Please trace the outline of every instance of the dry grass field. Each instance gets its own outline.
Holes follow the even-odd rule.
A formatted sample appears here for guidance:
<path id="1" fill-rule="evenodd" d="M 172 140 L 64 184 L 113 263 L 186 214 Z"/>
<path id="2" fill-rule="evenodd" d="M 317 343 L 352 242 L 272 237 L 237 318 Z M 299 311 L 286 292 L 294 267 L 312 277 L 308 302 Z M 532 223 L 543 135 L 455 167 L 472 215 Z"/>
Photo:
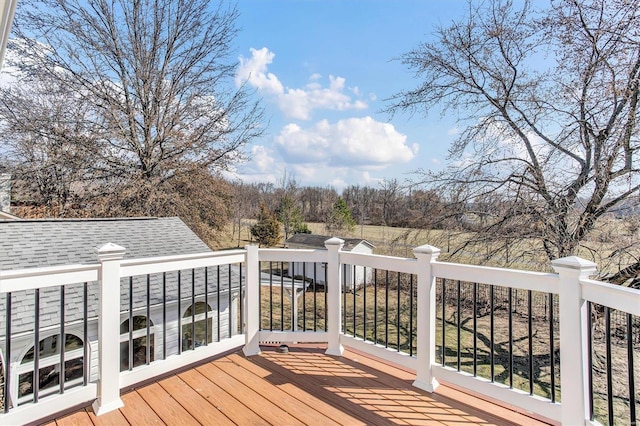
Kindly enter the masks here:
<path id="1" fill-rule="evenodd" d="M 542 249 L 541 242 L 536 240 L 513 240 L 502 243 L 486 243 L 460 249 L 467 241 L 473 238 L 472 234 L 458 231 L 440 230 L 432 230 L 366 225 L 355 227 L 353 231 L 338 236 L 346 238 L 363 238 L 375 245 L 374 253 L 403 257 L 413 257 L 413 248 L 426 244 L 441 248 L 440 260 L 471 264 L 478 264 L 536 271 L 552 272 L 551 264 Z M 640 237 L 638 230 L 630 230 L 617 220 L 604 221 L 600 229 L 594 231 L 592 238 L 581 246 L 578 255 L 588 260 L 595 262 L 603 273 L 615 272 L 633 262 L 640 257 L 640 245 L 636 243 Z M 256 220 L 243 220 L 239 233 L 236 225 L 228 224 L 225 230 L 219 234 L 219 239 L 210 245 L 215 249 L 224 249 L 241 247 L 254 242 L 251 237 L 250 227 Z M 309 229 L 315 234 L 328 235 L 324 223 L 307 223 Z M 501 254 L 490 258 L 488 254 L 501 249 Z M 285 237 L 281 236 L 281 247 Z"/>

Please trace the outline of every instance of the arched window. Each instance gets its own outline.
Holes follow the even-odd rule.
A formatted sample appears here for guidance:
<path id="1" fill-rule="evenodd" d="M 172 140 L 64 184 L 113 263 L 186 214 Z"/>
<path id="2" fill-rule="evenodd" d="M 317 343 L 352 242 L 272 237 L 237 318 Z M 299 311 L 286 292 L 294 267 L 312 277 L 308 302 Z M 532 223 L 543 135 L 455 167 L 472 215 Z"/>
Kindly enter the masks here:
<path id="1" fill-rule="evenodd" d="M 185 350 L 205 345 L 213 341 L 213 318 L 211 306 L 203 302 L 197 302 L 187 308 L 183 316 L 182 327 L 182 350 Z M 204 313 L 207 312 L 206 319 Z"/>
<path id="2" fill-rule="evenodd" d="M 40 391 L 59 389 L 60 381 L 60 335 L 54 335 L 43 339 L 39 343 L 38 383 Z M 72 334 L 65 334 L 64 363 L 64 375 L 65 389 L 69 386 L 80 382 L 84 375 L 84 352 L 82 339 Z M 36 367 L 34 363 L 34 347 L 32 346 L 22 359 L 18 372 L 18 397 L 19 401 L 24 397 L 33 394 L 34 388 L 34 372 Z M 44 392 L 43 395 L 49 393 L 53 392 Z"/>
<path id="3" fill-rule="evenodd" d="M 130 348 L 129 344 L 130 340 L 129 319 L 125 320 L 121 325 L 120 330 L 120 342 L 121 356 L 120 354 L 121 366 L 120 371 L 122 371 L 152 362 L 154 359 L 154 335 L 153 324 L 149 319 L 149 342 L 147 342 L 147 316 L 134 316 L 132 323 L 132 331 L 131 335 L 132 349 L 131 353 L 133 354 L 131 365 L 130 364 Z M 149 346 L 149 356 L 147 359 L 147 346 Z"/>

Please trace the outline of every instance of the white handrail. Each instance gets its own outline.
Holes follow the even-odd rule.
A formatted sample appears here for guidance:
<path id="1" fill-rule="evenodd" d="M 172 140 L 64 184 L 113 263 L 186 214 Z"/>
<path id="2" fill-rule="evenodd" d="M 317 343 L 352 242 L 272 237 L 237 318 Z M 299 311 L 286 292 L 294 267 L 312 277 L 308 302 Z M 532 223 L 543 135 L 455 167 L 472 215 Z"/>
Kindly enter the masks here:
<path id="1" fill-rule="evenodd" d="M 259 261 L 280 262 L 313 262 L 318 263 L 327 262 L 327 250 L 321 249 L 259 249 Z"/>
<path id="2" fill-rule="evenodd" d="M 412 274 L 417 274 L 418 269 L 417 260 L 413 258 L 403 258 L 388 256 L 370 254 L 346 252 L 340 252 L 340 262 L 343 264 L 353 265 L 392 271 L 396 272 Z"/>
<path id="3" fill-rule="evenodd" d="M 126 277 L 181 270 L 245 262 L 246 250 L 228 250 L 230 251 L 207 252 L 195 254 L 172 256 L 155 257 L 136 259 L 123 260 L 120 265 L 121 277 Z"/>
<path id="4" fill-rule="evenodd" d="M 48 267 L 34 268 L 30 268 L 18 270 L 0 271 L 0 293 L 5 293 L 23 290 L 28 290 L 32 289 L 96 281 L 100 268 L 99 264 L 84 265 L 80 264 L 74 265 L 67 265 Z"/>
<path id="5" fill-rule="evenodd" d="M 531 290 L 549 293 L 559 293 L 559 282 L 557 274 L 535 272 L 502 268 L 441 262 L 438 262 L 433 265 L 433 273 L 436 277 L 441 278 L 508 287 L 516 289 Z"/>
<path id="6" fill-rule="evenodd" d="M 636 315 L 640 317 L 640 291 L 626 287 L 612 284 L 595 280 L 584 279 L 580 281 L 582 298 L 591 302 Z"/>

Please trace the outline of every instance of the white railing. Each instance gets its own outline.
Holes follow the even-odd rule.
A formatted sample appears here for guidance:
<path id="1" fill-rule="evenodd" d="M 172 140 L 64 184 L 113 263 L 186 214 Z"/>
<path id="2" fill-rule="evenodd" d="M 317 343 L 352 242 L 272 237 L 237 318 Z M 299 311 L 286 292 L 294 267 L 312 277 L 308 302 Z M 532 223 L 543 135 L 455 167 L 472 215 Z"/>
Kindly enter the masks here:
<path id="1" fill-rule="evenodd" d="M 130 340 L 121 336 L 122 311 L 121 296 L 133 298 L 133 294 L 121 295 L 121 282 L 127 283 L 130 277 L 140 277 L 206 268 L 213 268 L 233 264 L 244 264 L 247 256 L 246 250 L 237 250 L 167 257 L 123 260 L 125 249 L 108 243 L 97 251 L 99 263 L 92 265 L 71 265 L 0 272 L 0 296 L 2 304 L 0 343 L 1 359 L 4 372 L 4 413 L 0 414 L 0 424 L 19 424 L 32 423 L 56 414 L 67 408 L 93 402 L 93 409 L 98 415 L 121 407 L 120 390 L 193 363 L 241 347 L 246 341 L 240 333 L 188 350 L 175 349 L 165 357 L 158 357 L 132 369 L 121 371 L 121 343 L 130 344 Z M 69 310 L 79 299 L 70 295 L 79 293 L 70 287 L 88 282 L 97 290 L 97 306 L 92 307 L 95 312 L 84 324 L 93 330 L 82 344 L 87 350 L 83 359 L 86 380 L 67 381 L 60 387 L 61 364 L 73 356 L 78 359 L 78 349 L 59 351 L 67 345 L 61 344 L 61 335 L 81 327 L 81 319 L 68 322 L 56 320 L 62 324 L 51 325 L 30 323 L 20 329 L 10 323 L 12 318 L 34 318 L 33 298 L 36 291 L 40 294 L 49 291 L 57 293 L 57 286 L 68 299 L 66 306 Z M 155 350 L 160 348 L 164 330 L 174 336 L 183 332 L 177 327 L 183 314 L 176 309 L 182 299 L 184 311 L 195 296 L 187 295 L 176 301 L 175 294 L 173 300 L 158 303 L 155 310 L 174 311 L 164 324 L 154 324 Z M 53 364 L 58 375 L 58 386 L 39 391 L 35 376 L 31 376 L 31 385 L 34 391 L 30 398 L 18 397 L 20 375 L 47 367 Z M 26 348 L 32 347 L 32 357 L 37 355 L 36 341 L 56 335 L 55 356 L 24 362 Z M 144 338 L 148 333 L 144 329 L 131 332 L 132 339 Z M 228 306 L 226 322 L 233 322 L 237 312 Z M 202 320 L 203 313 L 184 319 L 188 325 L 192 320 Z M 143 315 L 151 308 L 146 305 L 133 309 Z M 228 289 L 224 288 L 226 298 L 231 298 Z M 242 292 L 241 284 L 232 291 Z M 145 279 L 139 279 L 136 285 L 143 283 Z M 233 295 L 235 301 L 239 301 L 238 295 Z M 85 305 L 92 303 L 85 299 Z"/>
<path id="2" fill-rule="evenodd" d="M 30 410 L 34 403 L 12 407 L 0 415 L 0 424 L 32 422 L 73 406 L 94 400 L 94 410 L 98 415 L 122 406 L 120 389 L 240 346 L 248 356 L 258 354 L 261 342 L 326 342 L 328 355 L 341 355 L 346 345 L 415 370 L 415 386 L 433 393 L 443 381 L 535 414 L 544 419 L 568 425 L 590 423 L 588 370 L 587 301 L 640 316 L 640 292 L 588 279 L 595 271 L 595 264 L 574 257 L 553 261 L 556 274 L 540 273 L 438 262 L 439 249 L 428 246 L 416 248 L 412 259 L 342 252 L 342 240 L 332 239 L 326 242 L 326 250 L 259 249 L 250 245 L 244 250 L 148 259 L 123 260 L 124 248 L 109 244 L 98 250 L 99 264 L 0 272 L 0 298 L 16 292 L 95 281 L 99 283 L 99 301 L 98 330 L 96 360 L 85 360 L 93 372 L 87 384 L 37 401 L 38 410 Z M 441 279 L 487 284 L 493 286 L 559 295 L 560 381 L 562 385 L 562 404 L 439 364 L 436 358 L 436 323 L 436 287 Z M 120 284 L 121 278 L 240 263 L 245 266 L 241 333 L 223 340 L 120 373 L 120 316 L 111 313 L 121 311 Z M 416 277 L 416 355 L 412 356 L 360 338 L 344 335 L 342 321 L 342 264 L 409 274 Z M 284 331 L 260 330 L 261 262 L 306 262 L 326 265 L 326 331 Z M 14 400 L 16 377 L 12 377 L 23 355 L 8 351 L 12 340 L 5 338 L 1 348 L 3 365 L 10 372 L 6 379 L 5 405 Z M 3 323 L 4 337 L 13 332 Z M 11 318 L 5 303 L 4 319 Z"/>

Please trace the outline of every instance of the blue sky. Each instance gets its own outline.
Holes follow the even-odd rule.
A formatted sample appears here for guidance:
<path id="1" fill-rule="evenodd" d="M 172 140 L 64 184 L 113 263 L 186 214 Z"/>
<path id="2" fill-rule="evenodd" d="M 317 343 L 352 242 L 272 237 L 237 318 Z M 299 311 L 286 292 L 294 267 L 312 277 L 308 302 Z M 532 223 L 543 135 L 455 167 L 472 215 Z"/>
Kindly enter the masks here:
<path id="1" fill-rule="evenodd" d="M 391 117 L 381 111 L 386 105 L 385 99 L 401 90 L 415 87 L 418 83 L 412 72 L 394 59 L 432 37 L 435 25 L 447 24 L 465 13 L 466 2 L 455 0 L 401 0 L 397 1 L 367 0 L 238 0 L 240 34 L 236 41 L 240 65 L 236 81 L 247 80 L 262 100 L 269 123 L 266 135 L 247 148 L 252 160 L 236 167 L 236 175 L 247 181 L 277 182 L 286 169 L 302 185 L 332 186 L 339 190 L 349 184 L 376 186 L 383 179 L 406 179 L 417 169 L 440 169 L 446 161 L 447 150 L 457 131 L 454 118 L 441 117 L 439 111 L 432 111 L 429 116 L 401 114 Z"/>
<path id="2" fill-rule="evenodd" d="M 376 186 L 383 180 L 413 178 L 417 169 L 441 169 L 446 162 L 447 151 L 457 132 L 455 116 L 440 117 L 440 111 L 432 111 L 429 116 L 398 114 L 392 118 L 381 111 L 389 104 L 384 100 L 402 90 L 414 88 L 419 82 L 412 73 L 395 58 L 431 39 L 436 25 L 446 25 L 465 14 L 467 1 L 458 0 L 236 0 L 240 16 L 237 22 L 240 31 L 235 41 L 235 56 L 240 62 L 236 82 L 248 81 L 265 110 L 265 135 L 247 147 L 248 162 L 235 165 L 227 177 L 252 182 L 269 182 L 277 184 L 285 172 L 301 185 L 341 188 L 351 184 Z M 13 79 L 4 71 L 0 78 L 2 84 L 10 83 Z"/>

